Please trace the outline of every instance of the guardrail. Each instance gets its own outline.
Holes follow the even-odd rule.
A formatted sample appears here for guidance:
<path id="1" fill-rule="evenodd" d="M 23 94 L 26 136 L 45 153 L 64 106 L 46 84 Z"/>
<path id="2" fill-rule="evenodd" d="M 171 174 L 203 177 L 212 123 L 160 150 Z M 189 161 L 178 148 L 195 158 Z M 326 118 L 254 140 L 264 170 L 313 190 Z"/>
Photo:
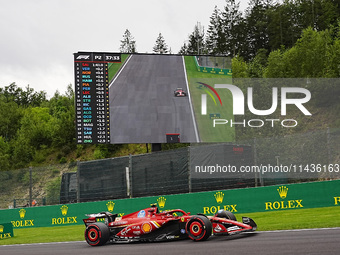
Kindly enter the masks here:
<path id="1" fill-rule="evenodd" d="M 197 62 L 197 57 L 194 57 L 197 70 L 197 71 L 205 73 L 217 74 L 222 75 L 226 75 L 231 77 L 232 75 L 232 69 L 220 68 L 208 67 L 199 65 L 198 60 Z"/>

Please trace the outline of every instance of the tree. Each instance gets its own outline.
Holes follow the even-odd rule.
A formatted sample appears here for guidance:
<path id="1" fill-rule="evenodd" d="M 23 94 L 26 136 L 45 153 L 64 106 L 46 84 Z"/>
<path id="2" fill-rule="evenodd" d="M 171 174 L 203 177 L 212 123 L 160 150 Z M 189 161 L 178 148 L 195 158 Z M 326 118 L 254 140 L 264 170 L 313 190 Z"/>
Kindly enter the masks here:
<path id="1" fill-rule="evenodd" d="M 267 50 L 263 49 L 259 49 L 257 52 L 256 56 L 248 63 L 247 73 L 249 78 L 262 78 L 266 66 L 267 60 Z"/>
<path id="2" fill-rule="evenodd" d="M 243 58 L 237 55 L 232 60 L 232 74 L 233 78 L 249 78 L 247 72 L 248 65 L 247 64 L 243 59 Z"/>
<path id="3" fill-rule="evenodd" d="M 246 12 L 246 18 L 247 26 L 246 28 L 248 32 L 247 40 L 248 46 L 247 59 L 251 59 L 255 57 L 258 50 L 263 49 L 270 50 L 269 45 L 269 36 L 268 29 L 269 19 L 267 10 L 272 6 L 272 0 L 251 0 L 248 8 Z"/>
<path id="4" fill-rule="evenodd" d="M 299 23 L 300 15 L 301 15 L 298 11 L 295 4 L 291 1 L 286 1 L 281 4 L 276 4 L 271 7 L 267 10 L 268 20 L 269 20 L 268 29 L 269 46 L 271 51 L 279 49 L 284 45 L 286 49 L 292 47 L 301 34 L 301 27 Z"/>
<path id="5" fill-rule="evenodd" d="M 213 54 L 215 55 L 223 52 L 223 48 L 225 43 L 225 37 L 223 31 L 222 19 L 221 15 L 222 15 L 220 10 L 219 10 L 217 6 L 215 6 L 212 16 L 210 18 L 210 25 L 208 26 L 206 44 L 207 50 L 209 54 Z"/>
<path id="6" fill-rule="evenodd" d="M 51 116 L 53 116 L 53 126 L 52 131 L 53 146 L 58 147 L 71 147 L 71 145 L 74 145 L 75 124 L 74 103 L 74 92 L 70 84 L 66 90 L 66 95 L 62 95 L 57 91 L 54 95 L 50 100 L 49 105 L 49 111 Z"/>
<path id="7" fill-rule="evenodd" d="M 179 50 L 178 54 L 187 55 L 188 53 L 188 47 L 186 43 L 184 43 L 181 47 L 180 52 Z"/>
<path id="8" fill-rule="evenodd" d="M 26 107 L 31 106 L 40 106 L 42 103 L 47 101 L 46 98 L 46 93 L 45 91 L 35 92 L 34 89 L 29 87 L 29 85 L 26 86 L 26 90 L 24 90 L 16 85 L 15 83 L 12 83 L 8 86 L 3 87 L 5 88 L 0 88 L 0 99 L 5 101 L 6 102 L 12 102 L 10 101 L 17 103 L 17 105 Z"/>
<path id="9" fill-rule="evenodd" d="M 20 122 L 23 115 L 23 111 L 16 103 L 12 101 L 8 102 L 4 102 L 0 100 L 0 136 L 1 136 L 6 140 L 4 141 L 9 141 L 13 138 L 14 138 L 17 132 L 17 131 L 20 127 Z"/>
<path id="10" fill-rule="evenodd" d="M 52 117 L 49 113 L 49 109 L 41 107 L 36 107 L 32 108 L 26 108 L 23 118 L 21 120 L 21 127 L 18 131 L 18 136 L 22 136 L 23 138 L 28 140 L 31 146 L 36 149 L 40 149 L 43 145 L 50 146 L 52 143 L 52 129 L 54 126 L 52 122 Z"/>
<path id="11" fill-rule="evenodd" d="M 264 77 L 267 78 L 283 78 L 285 77 L 285 73 L 284 71 L 285 69 L 283 59 L 284 53 L 282 50 L 278 49 L 271 52 L 270 53 L 268 57 L 267 67 L 264 72 Z"/>
<path id="12" fill-rule="evenodd" d="M 327 50 L 331 42 L 331 38 L 328 30 L 317 32 L 311 27 L 304 30 L 301 37 L 291 49 L 287 51 L 285 55 L 284 62 L 286 66 L 287 72 L 286 77 L 305 77 L 318 78 L 324 76 L 325 69 L 327 61 Z"/>
<path id="13" fill-rule="evenodd" d="M 325 76 L 331 78 L 339 78 L 340 76 L 340 19 L 337 26 L 338 27 L 333 28 L 332 27 L 331 34 L 334 39 L 333 38 L 333 43 L 330 45 L 328 45 L 327 55 L 327 59 Z"/>
<path id="14" fill-rule="evenodd" d="M 156 40 L 155 46 L 153 48 L 153 52 L 161 54 L 168 53 L 168 47 L 166 43 L 165 42 L 164 38 L 160 32 Z"/>
<path id="15" fill-rule="evenodd" d="M 128 29 L 126 29 L 123 35 L 123 40 L 121 40 L 120 52 L 123 53 L 136 53 L 136 42 Z"/>
<path id="16" fill-rule="evenodd" d="M 10 166 L 9 159 L 10 159 L 9 150 L 9 146 L 7 142 L 0 136 L 0 171 L 4 170 L 8 170 Z"/>
<path id="17" fill-rule="evenodd" d="M 205 37 L 204 29 L 205 28 L 201 27 L 200 23 L 197 23 L 197 25 L 195 25 L 194 31 L 189 35 L 188 52 L 190 54 L 196 54 L 198 55 L 206 52 L 205 45 L 204 37 Z"/>
<path id="18" fill-rule="evenodd" d="M 292 48 L 285 50 L 278 50 L 272 51 L 269 55 L 266 69 L 263 76 L 270 78 L 304 78 L 339 77 L 339 60 L 340 52 L 339 39 L 330 30 L 318 31 L 310 27 L 303 30 L 301 38 L 298 39 Z"/>
<path id="19" fill-rule="evenodd" d="M 244 43 L 246 36 L 246 31 L 244 25 L 244 20 L 242 16 L 242 12 L 240 10 L 240 2 L 236 3 L 235 0 L 227 0 L 226 5 L 222 14 L 223 21 L 222 28 L 222 32 L 225 38 L 221 38 L 222 42 L 220 43 L 221 47 L 221 52 L 230 56 L 234 56 L 242 51 L 242 44 Z"/>

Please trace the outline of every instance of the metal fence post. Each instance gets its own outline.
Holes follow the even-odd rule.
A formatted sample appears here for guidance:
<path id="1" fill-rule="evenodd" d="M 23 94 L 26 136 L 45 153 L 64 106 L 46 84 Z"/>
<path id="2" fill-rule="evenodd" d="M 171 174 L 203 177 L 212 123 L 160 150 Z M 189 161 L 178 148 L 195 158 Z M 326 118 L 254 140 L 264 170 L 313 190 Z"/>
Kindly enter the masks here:
<path id="1" fill-rule="evenodd" d="M 32 168 L 30 165 L 29 170 L 29 207 L 33 206 L 32 205 Z"/>
<path id="2" fill-rule="evenodd" d="M 78 204 L 80 201 L 80 180 L 79 165 L 79 159 L 77 162 L 77 170 L 76 174 L 77 178 L 76 179 L 77 183 L 76 198 Z"/>
<path id="3" fill-rule="evenodd" d="M 191 163 L 190 156 L 190 150 L 191 146 L 188 146 L 188 156 L 187 158 L 188 162 L 187 166 L 188 164 L 188 190 L 190 194 L 192 190 L 191 174 L 190 167 L 191 169 L 191 165 L 190 161 Z"/>
<path id="4" fill-rule="evenodd" d="M 328 164 L 331 164 L 332 162 L 331 151 L 330 144 L 331 138 L 330 129 L 331 128 L 327 127 L 327 132 L 326 130 L 327 136 L 326 140 L 327 144 L 327 148 L 328 160 Z"/>
<path id="5" fill-rule="evenodd" d="M 130 191 L 131 189 L 130 185 L 131 187 L 130 182 L 130 174 L 129 167 L 127 167 L 125 168 L 126 172 L 126 177 L 127 193 L 127 197 L 130 197 L 131 199 L 131 195 Z"/>
<path id="6" fill-rule="evenodd" d="M 130 185 L 129 190 L 129 197 L 132 198 L 133 196 L 133 191 L 132 174 L 133 169 L 132 162 L 132 156 L 133 155 L 129 154 L 129 167 L 128 165 L 129 171 L 129 187 Z"/>
<path id="7" fill-rule="evenodd" d="M 255 172 L 255 187 L 258 187 L 258 185 L 263 186 L 264 186 L 263 184 L 263 180 L 261 174 L 261 172 L 258 172 L 260 173 Z M 257 157 L 256 142 L 256 138 L 254 138 L 253 141 L 253 151 L 254 165 L 257 166 Z"/>

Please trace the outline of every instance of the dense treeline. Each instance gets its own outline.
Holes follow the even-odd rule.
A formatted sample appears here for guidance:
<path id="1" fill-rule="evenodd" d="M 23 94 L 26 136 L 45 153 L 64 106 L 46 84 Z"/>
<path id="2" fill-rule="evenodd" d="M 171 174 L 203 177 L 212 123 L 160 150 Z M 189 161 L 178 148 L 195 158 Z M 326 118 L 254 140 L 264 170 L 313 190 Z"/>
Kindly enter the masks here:
<path id="1" fill-rule="evenodd" d="M 62 95 L 57 91 L 51 99 L 47 101 L 45 92 L 36 92 L 28 86 L 24 90 L 13 83 L 0 89 L 0 170 L 6 170 L 12 168 L 17 168 L 24 167 L 33 162 L 37 164 L 45 161 L 48 154 L 55 152 L 57 148 L 64 152 L 67 146 L 71 150 L 74 143 L 74 95 L 71 85 L 69 85 L 66 95 Z"/>
<path id="2" fill-rule="evenodd" d="M 223 10 L 215 8 L 210 18 L 210 23 L 206 32 L 198 23 L 195 27 L 194 31 L 189 35 L 188 42 L 181 47 L 180 54 L 203 54 L 226 55 L 232 57 L 233 77 L 250 78 L 262 77 L 275 78 L 287 78 L 308 77 L 312 78 L 327 77 L 340 77 L 340 0 L 288 0 L 278 3 L 271 0 L 251 0 L 248 7 L 243 14 L 240 10 L 239 3 L 234 0 L 226 0 L 226 4 Z M 43 163 L 63 162 L 70 158 L 77 159 L 86 148 L 75 143 L 75 132 L 74 93 L 71 84 L 63 95 L 57 91 L 51 99 L 46 99 L 46 93 L 42 91 L 38 92 L 27 86 L 24 90 L 13 83 L 0 89 L 0 171 Z M 129 145 L 124 146 L 116 145 L 99 145 L 92 148 L 92 158 L 104 158 L 110 156 L 117 150 L 124 150 L 125 155 L 131 153 Z M 136 43 L 128 30 L 122 42 L 122 52 L 136 52 Z M 339 87 L 334 88 L 323 97 L 325 104 L 336 104 L 339 110 Z M 146 153 L 146 147 L 138 149 Z"/>
<path id="3" fill-rule="evenodd" d="M 251 60 L 247 62 L 242 57 L 238 56 L 234 57 L 232 62 L 233 72 L 233 77 L 238 78 L 303 78 L 307 77 L 312 78 L 335 78 L 340 77 L 340 23 L 335 27 L 321 31 L 317 31 L 309 27 L 302 31 L 302 35 L 291 48 L 284 48 L 273 50 L 267 55 L 266 49 L 259 49 L 255 57 Z"/>
<path id="4" fill-rule="evenodd" d="M 323 31 L 337 26 L 340 15 L 340 0 L 287 0 L 283 1 L 263 0 L 250 0 L 248 7 L 244 12 L 241 11 L 239 2 L 232 0 L 226 0 L 226 6 L 221 10 L 215 7 L 210 18 L 210 23 L 206 33 L 199 24 L 195 26 L 194 30 L 189 36 L 189 41 L 182 46 L 181 53 L 189 53 L 193 54 L 202 53 L 220 55 L 226 55 L 232 57 L 238 56 L 247 61 L 252 60 L 260 50 L 264 51 L 267 55 L 274 50 L 291 48 L 301 36 L 303 30 L 309 28 L 315 31 Z"/>

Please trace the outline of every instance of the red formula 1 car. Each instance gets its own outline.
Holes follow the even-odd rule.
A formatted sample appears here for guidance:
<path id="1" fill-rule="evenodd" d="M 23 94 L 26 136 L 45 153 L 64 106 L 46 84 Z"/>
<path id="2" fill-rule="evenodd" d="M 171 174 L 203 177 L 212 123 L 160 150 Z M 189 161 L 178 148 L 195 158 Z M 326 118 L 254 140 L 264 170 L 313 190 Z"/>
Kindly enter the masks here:
<path id="1" fill-rule="evenodd" d="M 181 88 L 177 88 L 174 92 L 174 96 L 177 97 L 184 97 L 188 94 Z"/>
<path id="2" fill-rule="evenodd" d="M 200 214 L 192 216 L 180 209 L 160 212 L 155 204 L 150 207 L 118 218 L 116 214 L 112 214 L 108 212 L 104 212 L 96 214 L 87 215 L 89 218 L 83 220 L 86 226 L 85 234 L 85 238 L 88 244 L 92 246 L 98 246 L 109 242 L 155 241 L 174 240 L 189 238 L 195 241 L 203 241 L 208 239 L 212 233 L 215 235 L 230 235 L 245 232 L 255 231 L 257 227 L 256 223 L 251 218 L 245 217 L 242 218 L 243 223 L 237 221 L 234 215 L 228 211 L 221 210 L 214 216 L 207 216 Z"/>

